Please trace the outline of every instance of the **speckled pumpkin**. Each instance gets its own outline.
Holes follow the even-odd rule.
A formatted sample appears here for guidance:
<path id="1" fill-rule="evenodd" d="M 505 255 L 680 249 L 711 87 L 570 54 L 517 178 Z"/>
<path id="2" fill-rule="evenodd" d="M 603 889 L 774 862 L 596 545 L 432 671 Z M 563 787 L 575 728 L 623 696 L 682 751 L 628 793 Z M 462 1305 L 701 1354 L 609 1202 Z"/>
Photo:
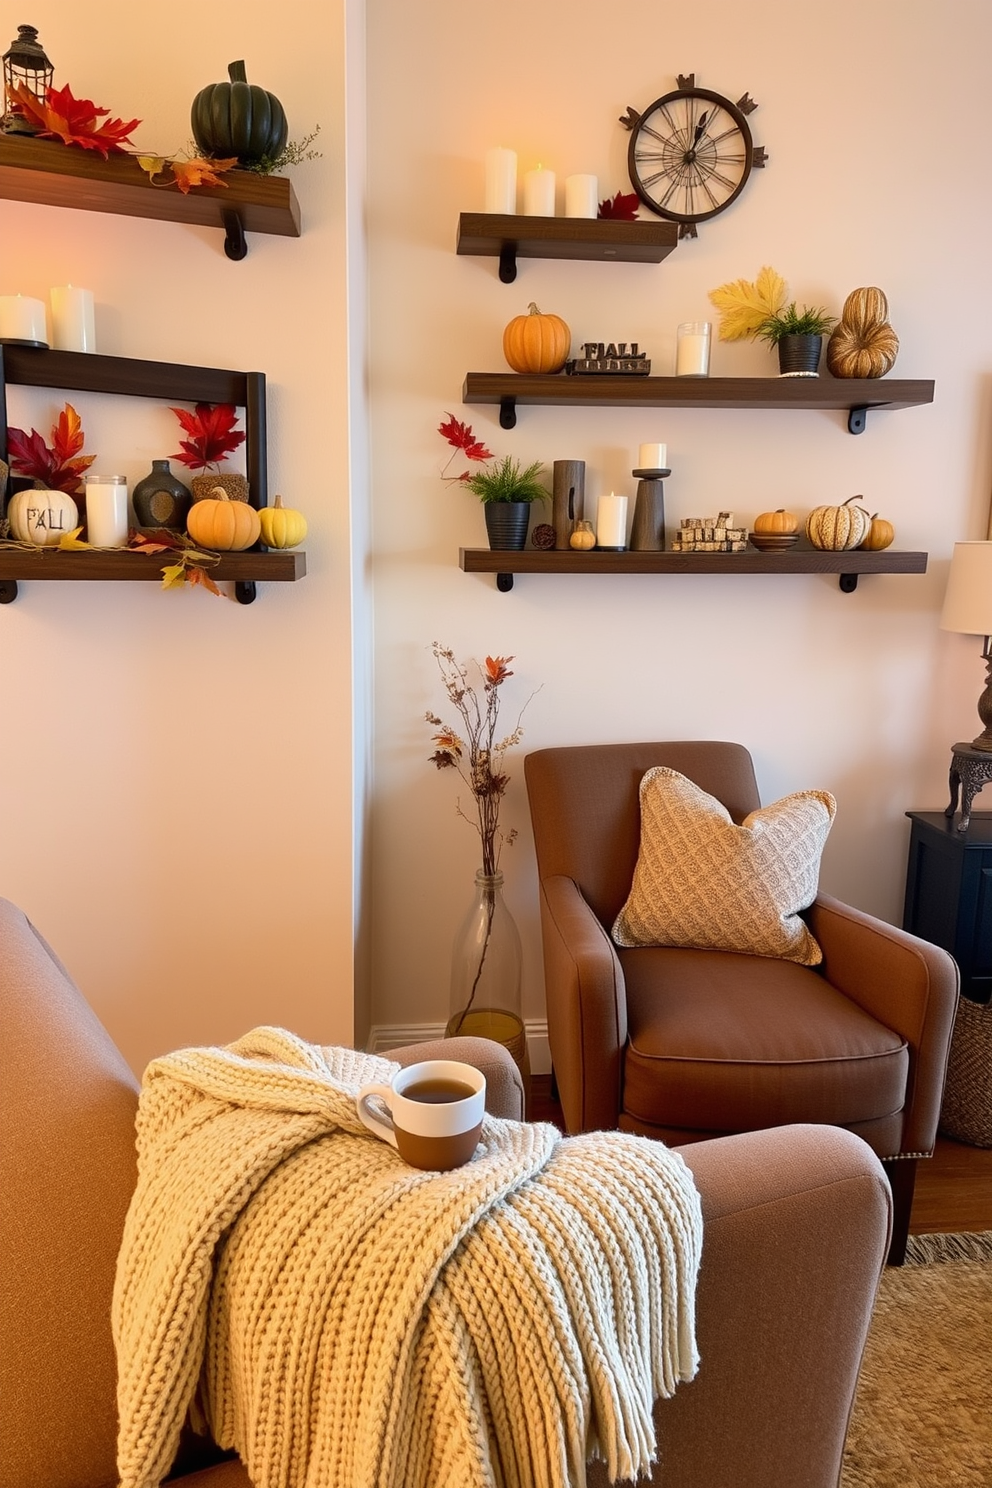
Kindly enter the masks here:
<path id="1" fill-rule="evenodd" d="M 252 546 L 260 537 L 261 527 L 258 511 L 245 502 L 231 501 L 223 488 L 216 486 L 214 497 L 197 502 L 191 507 L 187 519 L 187 533 L 198 546 L 217 551 L 242 551 Z"/>
<path id="2" fill-rule="evenodd" d="M 837 506 L 824 505 L 814 508 L 807 518 L 805 531 L 810 543 L 818 549 L 828 551 L 840 551 L 857 548 L 868 534 L 871 518 L 864 508 L 850 504 L 861 500 L 860 496 L 853 496 L 846 502 Z"/>
<path id="3" fill-rule="evenodd" d="M 894 364 L 899 346 L 898 338 L 888 321 L 888 306 L 886 296 L 877 286 L 853 290 L 846 299 L 840 321 L 829 338 L 826 355 L 828 368 L 834 376 L 842 378 L 877 378 L 886 374 Z"/>
<path id="4" fill-rule="evenodd" d="M 542 313 L 535 303 L 530 302 L 528 314 L 515 317 L 505 328 L 503 336 L 503 349 L 506 360 L 514 371 L 522 373 L 558 373 L 564 366 L 571 348 L 571 333 L 566 323 L 556 315 Z"/>

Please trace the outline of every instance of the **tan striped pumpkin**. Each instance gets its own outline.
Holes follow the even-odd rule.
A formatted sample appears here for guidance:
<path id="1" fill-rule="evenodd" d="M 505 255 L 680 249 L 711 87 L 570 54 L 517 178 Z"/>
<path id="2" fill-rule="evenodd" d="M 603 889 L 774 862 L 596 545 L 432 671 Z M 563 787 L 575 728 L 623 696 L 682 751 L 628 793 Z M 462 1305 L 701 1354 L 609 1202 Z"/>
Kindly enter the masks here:
<path id="1" fill-rule="evenodd" d="M 841 551 L 858 547 L 869 533 L 871 518 L 866 509 L 850 504 L 860 500 L 861 496 L 853 496 L 846 502 L 837 506 L 824 505 L 814 508 L 808 516 L 805 529 L 807 538 L 814 547 L 827 551 Z"/>
<path id="2" fill-rule="evenodd" d="M 851 378 L 877 378 L 886 374 L 895 363 L 899 345 L 898 337 L 888 322 L 888 303 L 885 295 L 879 288 L 871 286 L 854 290 L 848 295 L 843 308 L 841 319 L 829 338 L 826 354 L 828 368 L 834 377 Z"/>

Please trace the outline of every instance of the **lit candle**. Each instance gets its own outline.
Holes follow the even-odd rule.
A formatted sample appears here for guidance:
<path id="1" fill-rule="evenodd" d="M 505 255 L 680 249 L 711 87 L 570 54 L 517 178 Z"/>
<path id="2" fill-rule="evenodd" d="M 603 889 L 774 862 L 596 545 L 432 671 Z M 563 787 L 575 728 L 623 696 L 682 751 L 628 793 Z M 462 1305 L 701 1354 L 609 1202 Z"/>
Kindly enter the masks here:
<path id="1" fill-rule="evenodd" d="M 53 335 L 52 346 L 57 349 L 94 353 L 96 349 L 94 310 L 94 299 L 91 291 L 70 286 L 51 289 L 50 295 Z"/>
<path id="2" fill-rule="evenodd" d="M 710 324 L 701 322 L 680 323 L 677 330 L 676 376 L 707 376 L 709 368 Z"/>
<path id="3" fill-rule="evenodd" d="M 597 509 L 596 539 L 598 548 L 616 551 L 624 550 L 626 546 L 626 522 L 628 497 L 612 493 L 599 497 Z"/>
<path id="4" fill-rule="evenodd" d="M 566 177 L 565 188 L 565 216 L 571 218 L 596 218 L 598 214 L 598 181 L 596 175 L 578 174 Z"/>
<path id="5" fill-rule="evenodd" d="M 538 165 L 536 169 L 527 172 L 524 177 L 524 214 L 532 216 L 555 216 L 555 198 L 556 180 L 555 173 Z"/>
<path id="6" fill-rule="evenodd" d="M 117 475 L 86 476 L 85 487 L 85 499 L 87 534 L 87 541 L 96 547 L 107 548 L 118 548 L 126 545 L 128 532 L 128 492 L 125 477 Z"/>
<path id="7" fill-rule="evenodd" d="M 19 295 L 0 297 L 0 342 L 24 343 L 44 347 L 48 347 L 46 315 L 46 308 L 43 301 Z"/>
<path id="8" fill-rule="evenodd" d="M 639 445 L 638 469 L 667 469 L 667 446 L 663 443 L 645 443 Z"/>
<path id="9" fill-rule="evenodd" d="M 487 152 L 485 159 L 485 212 L 493 214 L 516 214 L 517 155 L 512 150 L 497 147 Z"/>

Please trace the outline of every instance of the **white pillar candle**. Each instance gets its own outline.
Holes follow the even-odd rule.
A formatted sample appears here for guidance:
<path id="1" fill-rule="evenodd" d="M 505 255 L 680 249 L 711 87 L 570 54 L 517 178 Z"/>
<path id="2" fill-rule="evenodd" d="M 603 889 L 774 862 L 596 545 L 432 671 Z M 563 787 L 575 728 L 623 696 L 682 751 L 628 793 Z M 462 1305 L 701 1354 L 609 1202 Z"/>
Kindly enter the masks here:
<path id="1" fill-rule="evenodd" d="M 663 443 L 644 443 L 639 445 L 638 464 L 637 469 L 667 469 L 667 446 Z"/>
<path id="2" fill-rule="evenodd" d="M 94 546 L 104 548 L 118 548 L 126 545 L 128 532 L 128 492 L 125 477 L 117 475 L 87 476 L 85 483 L 86 540 Z"/>
<path id="3" fill-rule="evenodd" d="M 709 370 L 710 324 L 701 322 L 680 323 L 677 330 L 676 376 L 707 376 Z"/>
<path id="4" fill-rule="evenodd" d="M 532 216 L 555 216 L 555 198 L 556 180 L 555 173 L 539 166 L 535 169 L 527 172 L 524 177 L 524 214 Z"/>
<path id="5" fill-rule="evenodd" d="M 598 181 L 595 175 L 577 174 L 566 177 L 565 188 L 565 216 L 571 218 L 596 218 L 598 214 Z"/>
<path id="6" fill-rule="evenodd" d="M 94 353 L 96 351 L 95 332 L 94 299 L 90 290 L 69 286 L 50 289 L 50 298 L 53 336 L 52 344 L 55 349 Z"/>
<path id="7" fill-rule="evenodd" d="M 600 496 L 598 502 L 596 531 L 597 547 L 606 549 L 623 550 L 626 546 L 626 522 L 628 497 L 612 493 Z"/>
<path id="8" fill-rule="evenodd" d="M 48 347 L 46 309 L 43 301 L 19 295 L 0 297 L 0 342 L 23 342 Z"/>
<path id="9" fill-rule="evenodd" d="M 487 152 L 485 159 L 485 212 L 492 214 L 516 214 L 517 155 L 514 151 L 499 146 Z"/>

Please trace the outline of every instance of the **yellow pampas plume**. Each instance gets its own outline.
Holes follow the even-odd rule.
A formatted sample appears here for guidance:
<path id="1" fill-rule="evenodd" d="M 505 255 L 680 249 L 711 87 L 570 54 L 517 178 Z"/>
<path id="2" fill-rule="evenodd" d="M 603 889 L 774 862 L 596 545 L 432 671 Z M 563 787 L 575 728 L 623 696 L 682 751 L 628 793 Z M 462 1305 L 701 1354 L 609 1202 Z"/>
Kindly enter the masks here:
<path id="1" fill-rule="evenodd" d="M 780 311 L 786 300 L 787 286 L 783 278 L 771 267 L 765 266 L 760 271 L 754 283 L 741 279 L 725 284 L 710 292 L 709 299 L 721 313 L 718 337 L 726 342 L 755 336 L 762 324 Z"/>

